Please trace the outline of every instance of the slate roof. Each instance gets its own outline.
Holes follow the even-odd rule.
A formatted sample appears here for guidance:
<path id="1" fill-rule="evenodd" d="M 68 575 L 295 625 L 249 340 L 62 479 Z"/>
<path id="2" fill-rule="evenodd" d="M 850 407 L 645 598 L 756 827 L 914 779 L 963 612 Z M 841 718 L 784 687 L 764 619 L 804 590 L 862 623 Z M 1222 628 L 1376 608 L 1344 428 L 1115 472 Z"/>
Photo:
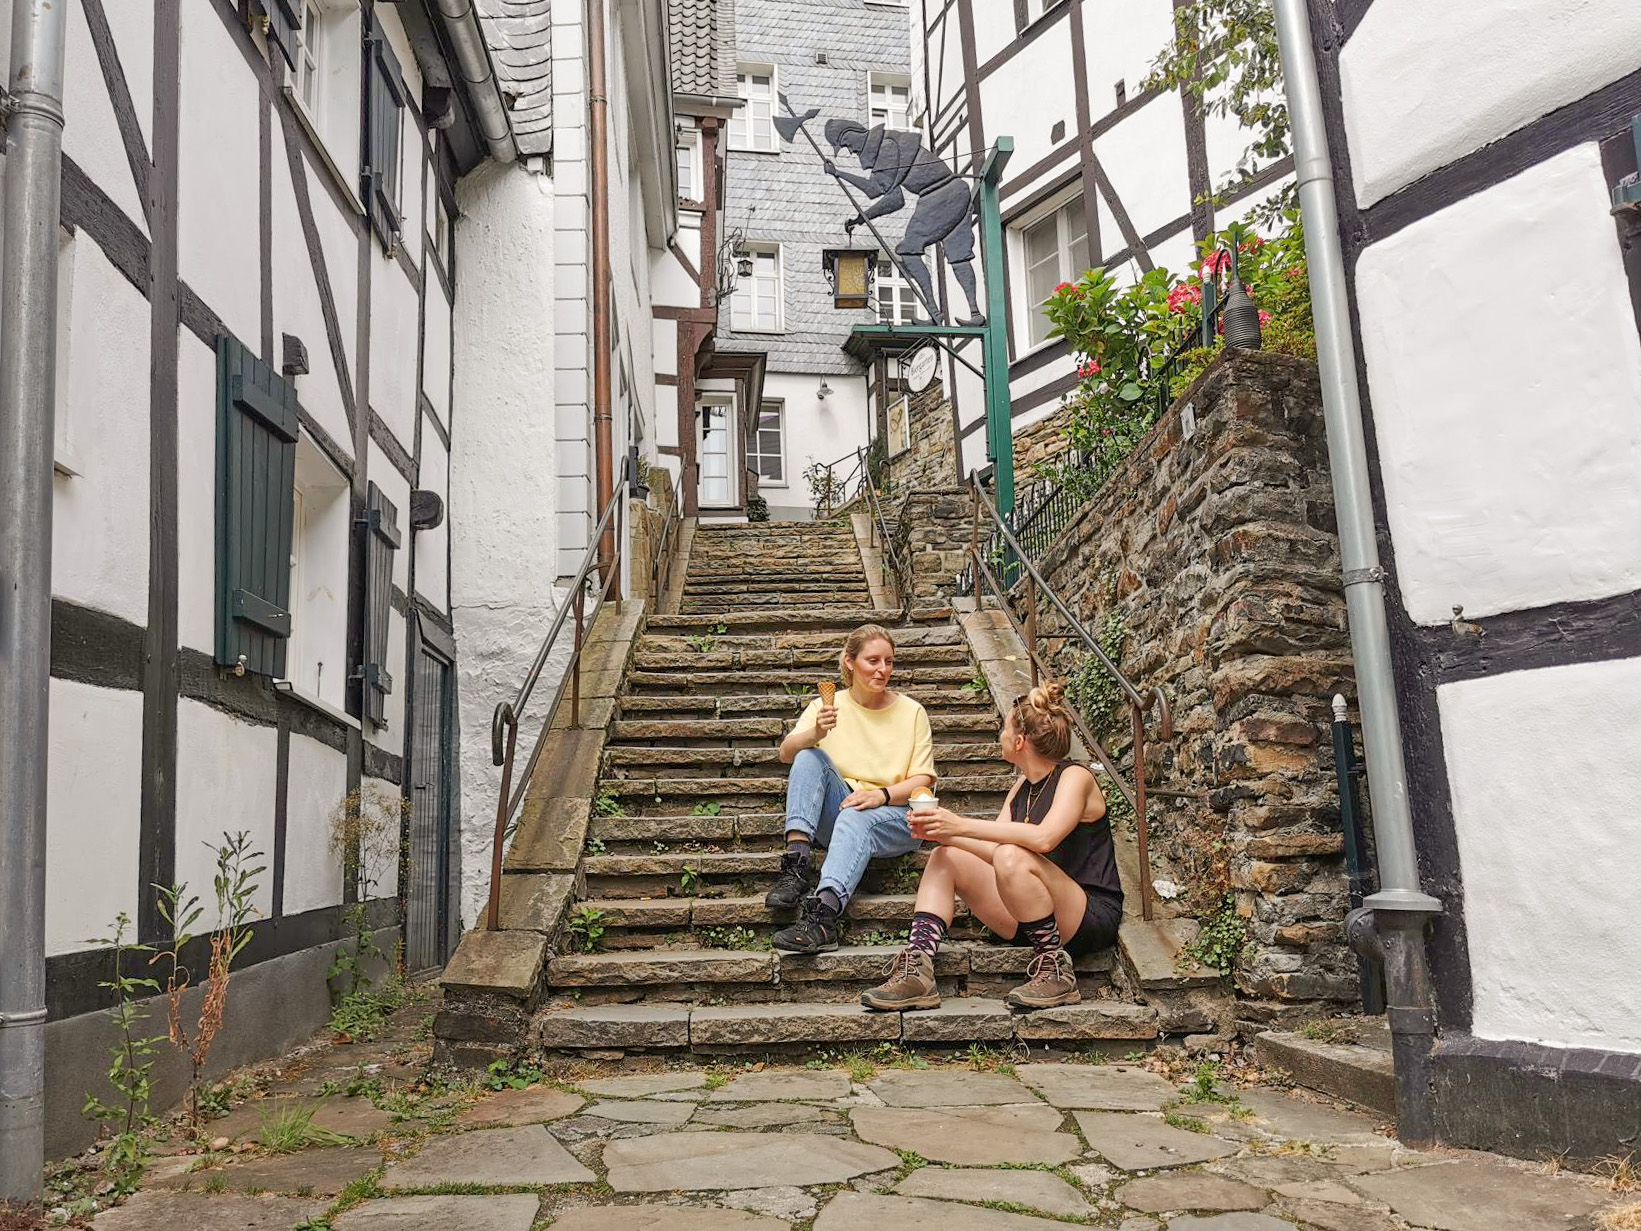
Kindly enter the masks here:
<path id="1" fill-rule="evenodd" d="M 552 146 L 552 85 L 550 0 L 475 0 L 480 23 L 503 94 L 508 103 L 510 122 L 520 153 L 526 156 L 550 153 Z"/>
<path id="2" fill-rule="evenodd" d="M 735 66 L 735 28 L 733 0 L 668 0 L 669 56 L 673 92 L 678 95 L 730 98 L 736 97 Z"/>

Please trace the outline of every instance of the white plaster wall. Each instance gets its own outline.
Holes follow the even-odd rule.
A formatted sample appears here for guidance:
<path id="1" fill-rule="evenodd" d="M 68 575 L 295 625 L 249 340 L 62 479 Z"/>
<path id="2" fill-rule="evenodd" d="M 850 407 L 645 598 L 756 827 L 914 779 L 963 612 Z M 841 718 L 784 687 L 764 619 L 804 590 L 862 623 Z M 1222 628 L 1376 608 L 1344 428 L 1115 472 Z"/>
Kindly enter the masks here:
<path id="1" fill-rule="evenodd" d="M 446 502 L 446 516 L 435 529 L 416 531 L 414 538 L 416 592 L 440 610 L 446 610 L 448 605 L 448 558 L 450 526 L 448 508 L 449 478 L 449 458 L 442 441 L 431 427 L 424 426 L 420 470 L 420 488 L 438 493 Z"/>
<path id="2" fill-rule="evenodd" d="M 1641 658 L 1504 674 L 1442 686 L 1437 692 L 1463 879 L 1465 917 L 1474 993 L 1472 1030 L 1478 1037 L 1537 1041 L 1562 1046 L 1641 1053 L 1641 932 L 1635 925 L 1636 884 L 1641 881 L 1641 743 Z"/>
<path id="3" fill-rule="evenodd" d="M 1339 57 L 1344 113 L 1357 199 L 1364 208 L 1446 164 L 1634 71 L 1641 62 L 1641 6 L 1630 0 L 1451 0 L 1435 6 L 1427 0 L 1378 0 L 1364 17 Z"/>
<path id="4" fill-rule="evenodd" d="M 1011 3 L 978 3 L 972 5 L 977 59 L 981 64 L 1009 45 L 1016 37 L 1014 11 Z M 951 43 L 960 46 L 959 33 L 960 24 L 956 9 L 953 5 L 948 12 L 949 28 L 946 36 Z M 1063 34 L 1057 33 L 1046 36 L 1064 41 Z M 1068 23 L 1062 30 L 1070 29 Z"/>
<path id="5" fill-rule="evenodd" d="M 1597 147 L 1591 143 L 1568 152 L 1406 228 L 1362 253 L 1356 274 L 1363 340 L 1399 583 L 1410 616 L 1423 625 L 1445 622 L 1459 603 L 1469 617 L 1625 592 L 1641 587 L 1641 355 Z"/>
<path id="6" fill-rule="evenodd" d="M 49 752 L 46 849 L 46 955 L 99 947 L 91 942 L 112 935 L 115 915 L 122 910 L 134 918 L 137 912 L 139 825 L 141 793 L 142 692 L 106 689 L 67 680 L 50 681 Z"/>
<path id="7" fill-rule="evenodd" d="M 1177 93 L 1161 95 L 1095 141 L 1095 152 L 1105 169 L 1138 234 L 1143 237 L 1190 213 L 1192 197 L 1187 166 L 1183 106 Z M 1108 229 L 1105 213 L 1101 216 L 1101 248 L 1107 252 L 1118 252 L 1125 244 L 1112 217 Z"/>
<path id="8" fill-rule="evenodd" d="M 139 129 L 152 150 L 154 23 L 152 5 L 117 3 L 103 6 L 133 104 Z M 8 12 L 9 0 L 0 0 L 0 19 Z M 7 21 L 6 36 L 0 36 L 0 47 L 4 46 L 10 28 Z M 135 219 L 143 226 L 140 213 Z M 9 57 L 1 62 L 9 63 Z"/>
<path id="9" fill-rule="evenodd" d="M 88 234 L 81 232 L 72 243 L 69 329 L 58 345 L 67 348 L 66 386 L 58 390 L 58 413 L 65 416 L 76 476 L 54 478 L 52 581 L 56 596 L 123 617 L 134 624 L 146 624 L 148 605 L 148 512 L 149 413 L 147 380 L 132 378 L 149 370 L 149 307 L 144 297 L 115 269 Z"/>
<path id="10" fill-rule="evenodd" d="M 1061 18 L 1057 30 L 1034 41 L 1026 52 L 1013 57 L 981 83 L 981 106 L 989 139 L 998 134 L 1013 135 L 1016 144 L 1010 167 L 1015 175 L 1060 147 L 1076 141 L 1078 128 L 1075 101 L 1075 78 L 1068 20 Z M 1066 128 L 1059 143 L 1052 140 L 1053 125 L 1063 121 Z M 998 11 L 1008 10 L 1010 5 L 996 4 Z"/>
<path id="11" fill-rule="evenodd" d="M 357 215 L 340 211 L 332 205 L 330 191 L 322 180 L 331 176 L 327 168 L 305 154 L 301 162 L 306 169 L 310 196 L 313 201 L 316 227 L 333 295 L 343 351 L 353 377 L 353 387 L 357 396 L 358 384 L 357 316 L 359 280 L 357 274 L 360 239 L 353 226 L 367 226 Z M 353 183 L 357 183 L 357 155 L 355 151 Z M 328 348 L 321 333 L 320 340 Z"/>
<path id="12" fill-rule="evenodd" d="M 1115 85 L 1118 80 L 1125 81 L 1128 99 L 1134 98 L 1159 53 L 1173 38 L 1173 7 L 1169 0 L 1085 0 L 1083 20 L 1085 49 L 1092 117 L 1096 120 L 1116 106 Z"/>
<path id="13" fill-rule="evenodd" d="M 259 209 L 259 88 L 220 17 L 208 4 L 181 5 L 180 34 L 180 118 L 178 168 L 178 272 L 239 338 L 255 349 L 260 339 L 260 255 L 255 239 Z"/>
<path id="14" fill-rule="evenodd" d="M 371 900 L 397 897 L 399 869 L 397 844 L 387 844 L 376 855 L 365 860 L 365 871 L 373 884 L 370 890 Z M 390 812 L 402 806 L 403 797 L 399 786 L 384 779 L 366 776 L 361 781 L 361 795 L 367 805 Z"/>
<path id="15" fill-rule="evenodd" d="M 347 790 L 347 755 L 295 732 L 290 739 L 283 908 L 287 915 L 339 904 L 343 895 L 341 855 L 331 849 L 331 824 Z"/>
<path id="16" fill-rule="evenodd" d="M 217 380 L 215 352 L 185 329 L 179 329 L 178 362 L 178 644 L 213 655 L 215 650 L 215 521 Z"/>
<path id="17" fill-rule="evenodd" d="M 373 243 L 372 261 L 370 348 L 370 403 L 408 453 L 413 448 L 417 406 L 417 364 L 419 303 L 417 293 L 396 260 L 385 258 L 379 244 Z"/>
<path id="18" fill-rule="evenodd" d="M 492 828 L 499 774 L 489 763 L 489 725 L 495 704 L 514 692 L 562 597 L 554 584 L 558 573 L 553 341 L 555 335 L 553 182 L 519 167 L 486 166 L 463 179 L 458 189 L 463 220 L 457 234 L 457 265 L 463 271 L 455 321 L 456 402 L 461 429 L 453 435 L 447 519 L 450 527 L 452 615 L 458 647 L 463 884 L 462 915 L 470 924 L 488 887 L 488 831 Z M 541 687 L 550 692 L 559 673 L 546 674 Z"/>
<path id="19" fill-rule="evenodd" d="M 248 831 L 252 848 L 263 853 L 257 863 L 265 865 L 252 902 L 264 918 L 271 911 L 275 792 L 277 783 L 277 733 L 273 727 L 251 725 L 186 697 L 178 700 L 175 878 L 199 898 L 206 911 L 194 930 L 199 934 L 217 925 L 212 884 L 216 869 L 216 852 L 226 834 Z"/>
<path id="20" fill-rule="evenodd" d="M 74 4 L 68 6 L 68 29 L 64 84 L 64 113 L 72 119 L 63 127 L 63 154 L 75 162 L 113 201 L 140 232 L 147 234 L 147 227 L 139 193 L 123 145 L 112 104 L 91 37 L 83 6 Z M 150 97 L 133 93 L 133 106 L 140 113 L 153 110 Z"/>
<path id="21" fill-rule="evenodd" d="M 447 429 L 450 424 L 451 333 L 451 306 L 437 277 L 430 268 L 425 297 L 425 340 L 423 356 L 423 391 Z"/>
<path id="22" fill-rule="evenodd" d="M 814 397 L 821 378 L 818 374 L 766 373 L 764 398 L 784 400 L 785 408 L 787 484 L 784 488 L 761 480 L 758 488 L 777 519 L 810 517 L 813 497 L 802 473 L 811 462 L 830 463 L 868 443 L 868 407 L 865 378 L 830 374 L 826 377 L 833 394 L 823 401 Z"/>

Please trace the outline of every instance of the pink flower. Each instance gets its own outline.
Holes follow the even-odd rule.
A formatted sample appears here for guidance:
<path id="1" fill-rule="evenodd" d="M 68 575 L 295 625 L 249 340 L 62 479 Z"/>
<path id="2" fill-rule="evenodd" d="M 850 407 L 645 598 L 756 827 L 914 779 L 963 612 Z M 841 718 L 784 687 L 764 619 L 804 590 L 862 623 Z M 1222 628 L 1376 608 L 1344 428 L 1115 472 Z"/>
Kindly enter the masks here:
<path id="1" fill-rule="evenodd" d="M 1058 294 L 1070 289 L 1074 289 L 1073 284 L 1069 282 L 1060 282 L 1054 289 L 1053 293 Z"/>
<path id="2" fill-rule="evenodd" d="M 1177 314 L 1183 312 L 1188 304 L 1200 304 L 1202 297 L 1202 291 L 1200 286 L 1189 284 L 1180 284 L 1171 289 L 1167 297 L 1167 305 L 1169 312 Z"/>
<path id="3" fill-rule="evenodd" d="M 1301 267 L 1296 266 L 1290 268 L 1285 272 L 1285 276 L 1290 279 L 1298 279 L 1305 276 L 1305 270 Z"/>
<path id="4" fill-rule="evenodd" d="M 1213 278 L 1215 274 L 1229 267 L 1231 254 L 1227 251 L 1217 251 L 1208 255 L 1200 269 L 1201 277 L 1205 280 Z"/>
<path id="5" fill-rule="evenodd" d="M 1078 367 L 1078 376 L 1085 379 L 1097 374 L 1102 370 L 1100 364 L 1096 361 L 1090 360 Z"/>
<path id="6" fill-rule="evenodd" d="M 1262 326 L 1268 324 L 1274 318 L 1268 310 L 1260 309 L 1258 313 L 1260 323 Z"/>

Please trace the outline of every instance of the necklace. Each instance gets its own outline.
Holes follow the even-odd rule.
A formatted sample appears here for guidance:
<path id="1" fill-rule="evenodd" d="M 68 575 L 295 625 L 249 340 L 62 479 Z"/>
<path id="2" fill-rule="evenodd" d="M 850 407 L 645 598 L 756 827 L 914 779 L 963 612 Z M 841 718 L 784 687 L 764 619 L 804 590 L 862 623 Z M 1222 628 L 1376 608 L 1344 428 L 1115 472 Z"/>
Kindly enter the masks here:
<path id="1" fill-rule="evenodd" d="M 1030 816 L 1031 812 L 1051 777 L 1053 772 L 1039 782 L 1034 784 L 1028 780 L 1026 786 L 1026 816 Z"/>

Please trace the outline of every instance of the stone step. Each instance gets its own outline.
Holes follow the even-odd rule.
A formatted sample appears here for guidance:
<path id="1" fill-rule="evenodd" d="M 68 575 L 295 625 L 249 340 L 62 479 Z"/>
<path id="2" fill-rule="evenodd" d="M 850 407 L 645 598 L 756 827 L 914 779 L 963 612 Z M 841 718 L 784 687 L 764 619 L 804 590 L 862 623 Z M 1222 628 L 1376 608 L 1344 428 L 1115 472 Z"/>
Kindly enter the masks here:
<path id="1" fill-rule="evenodd" d="M 814 605 L 774 611 L 731 612 L 718 615 L 695 614 L 651 615 L 645 628 L 653 634 L 688 635 L 712 630 L 722 624 L 728 634 L 771 631 L 814 633 L 821 630 L 850 630 L 864 623 L 878 623 L 894 630 L 900 621 L 900 613 L 868 607 L 848 608 L 834 606 Z M 946 625 L 951 615 L 949 607 L 913 612 L 912 621 Z"/>
<path id="2" fill-rule="evenodd" d="M 703 1006 L 664 1003 L 591 1005 L 547 1009 L 536 1014 L 531 1027 L 532 1043 L 543 1048 L 574 1051 L 586 1049 L 735 1051 L 781 1045 L 845 1044 L 878 1041 L 949 1046 L 1015 1040 L 1038 1042 L 1151 1041 L 1159 1034 L 1154 1010 L 1117 1001 L 1100 1000 L 1027 1014 L 1011 1013 L 1000 1000 L 985 998 L 951 998 L 935 1011 L 878 1014 L 852 1003 L 821 1003 Z"/>
<path id="3" fill-rule="evenodd" d="M 680 610 L 685 614 L 749 614 L 760 610 L 783 611 L 818 600 L 824 601 L 827 596 L 815 595 L 797 595 L 787 592 L 745 592 L 737 594 L 698 596 L 684 595 L 680 601 Z M 870 594 L 863 589 L 857 593 L 843 593 L 836 596 L 838 602 L 861 603 L 869 601 Z"/>
<path id="4" fill-rule="evenodd" d="M 641 642 L 631 661 L 631 667 L 641 671 L 684 670 L 751 670 L 777 668 L 803 668 L 829 679 L 837 678 L 840 648 L 837 644 L 805 649 L 786 648 L 776 649 L 741 648 L 719 644 L 716 640 L 703 643 L 702 648 L 685 645 L 676 650 L 655 650 Z M 971 680 L 976 670 L 965 646 L 937 646 L 897 647 L 895 662 L 897 674 L 916 667 L 961 666 L 969 668 Z"/>
<path id="5" fill-rule="evenodd" d="M 781 740 L 789 729 L 790 719 L 783 717 L 761 718 L 624 719 L 613 724 L 609 742 L 614 747 L 630 741 L 648 746 L 671 744 L 702 746 L 711 745 L 720 746 L 736 740 Z M 957 735 L 995 736 L 998 724 L 993 713 L 980 711 L 929 715 L 934 736 Z M 801 707 L 793 707 L 793 718 Z"/>
<path id="6" fill-rule="evenodd" d="M 623 720 L 652 715 L 667 721 L 688 721 L 690 715 L 700 715 L 697 721 L 775 715 L 796 718 L 814 698 L 813 692 L 788 691 L 757 694 L 727 694 L 625 695 L 618 699 L 618 716 Z M 975 690 L 942 688 L 919 688 L 907 691 L 929 711 L 932 725 L 938 718 L 949 715 L 968 717 L 981 714 L 992 729 L 996 729 L 996 708 L 989 693 Z"/>
<path id="7" fill-rule="evenodd" d="M 741 563 L 726 563 L 723 567 L 701 566 L 693 561 L 688 571 L 686 585 L 705 585 L 725 583 L 743 584 L 749 581 L 767 583 L 794 582 L 799 583 L 850 582 L 860 579 L 864 573 L 858 554 L 850 558 L 841 558 L 832 562 L 803 559 L 789 559 L 773 570 L 750 570 Z"/>
<path id="8" fill-rule="evenodd" d="M 811 690 L 814 684 L 796 678 L 793 670 L 754 670 L 729 672 L 703 671 L 655 671 L 629 670 L 625 678 L 626 690 L 669 690 L 723 694 L 760 688 L 781 689 L 789 685 L 800 684 Z M 915 694 L 916 690 L 945 687 L 954 689 L 976 678 L 976 669 L 966 666 L 915 666 L 905 669 L 896 669 L 893 686 Z"/>
<path id="9" fill-rule="evenodd" d="M 765 650 L 774 649 L 815 650 L 830 653 L 834 659 L 842 647 L 843 637 L 834 631 L 815 632 L 800 632 L 749 634 L 713 634 L 714 647 L 720 650 Z M 959 627 L 954 625 L 893 629 L 898 652 L 921 646 L 961 646 L 967 654 L 967 645 Z M 646 632 L 638 638 L 636 649 L 641 652 L 694 652 L 695 648 L 686 637 Z"/>
<path id="10" fill-rule="evenodd" d="M 685 580 L 684 597 L 731 596 L 752 593 L 786 593 L 796 595 L 813 595 L 823 599 L 843 593 L 869 593 L 864 575 L 858 567 L 850 574 L 837 570 L 820 570 L 818 575 L 809 572 L 781 575 L 741 574 L 700 579 L 692 574 Z"/>
<path id="11" fill-rule="evenodd" d="M 654 776 L 665 770 L 677 771 L 678 776 L 732 776 L 739 771 L 756 769 L 766 773 L 781 773 L 786 769 L 779 758 L 779 749 L 771 742 L 768 746 L 730 748 L 720 747 L 614 746 L 607 748 L 604 757 L 604 772 L 612 778 Z M 997 744 L 993 741 L 965 743 L 941 743 L 934 746 L 935 763 L 944 770 L 953 765 L 962 764 L 965 773 L 1008 774 L 1009 765 L 999 757 Z"/>

